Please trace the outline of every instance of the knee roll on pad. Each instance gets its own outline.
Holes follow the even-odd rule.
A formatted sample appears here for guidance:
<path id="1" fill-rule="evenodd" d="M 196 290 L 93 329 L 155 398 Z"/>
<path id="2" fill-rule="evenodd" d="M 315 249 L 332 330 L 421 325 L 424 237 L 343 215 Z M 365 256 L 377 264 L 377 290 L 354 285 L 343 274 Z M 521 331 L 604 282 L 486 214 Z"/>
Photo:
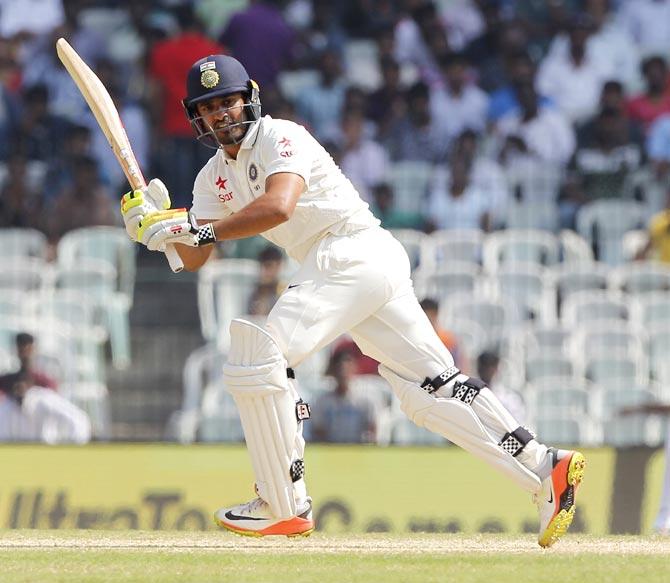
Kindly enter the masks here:
<path id="1" fill-rule="evenodd" d="M 302 427 L 301 420 L 309 416 L 309 408 L 302 402 L 296 405 L 296 391 L 287 375 L 287 363 L 276 342 L 268 332 L 252 323 L 235 318 L 230 325 L 231 344 L 227 363 L 223 370 L 226 387 L 237 404 L 256 479 L 256 485 L 260 497 L 264 499 L 278 518 L 289 518 L 296 515 L 296 494 L 293 483 L 301 479 L 304 473 Z"/>
<path id="2" fill-rule="evenodd" d="M 512 442 L 502 434 L 516 432 L 517 426 L 509 414 L 505 414 L 509 419 L 497 415 L 498 408 L 506 413 L 496 400 L 489 397 L 490 391 L 481 382 L 467 383 L 468 377 L 461 374 L 456 377 L 456 381 L 430 392 L 418 384 L 401 377 L 383 365 L 379 366 L 379 373 L 388 381 L 401 404 L 402 411 L 416 424 L 442 436 L 479 457 L 514 480 L 519 486 L 531 493 L 538 491 L 541 485 L 538 477 L 520 463 L 515 456 L 526 444 Z M 514 427 L 500 431 L 500 437 L 496 437 L 498 427 L 503 427 L 510 418 Z M 514 433 L 522 441 L 525 435 Z M 479 408 L 475 408 L 474 403 L 481 401 Z"/>

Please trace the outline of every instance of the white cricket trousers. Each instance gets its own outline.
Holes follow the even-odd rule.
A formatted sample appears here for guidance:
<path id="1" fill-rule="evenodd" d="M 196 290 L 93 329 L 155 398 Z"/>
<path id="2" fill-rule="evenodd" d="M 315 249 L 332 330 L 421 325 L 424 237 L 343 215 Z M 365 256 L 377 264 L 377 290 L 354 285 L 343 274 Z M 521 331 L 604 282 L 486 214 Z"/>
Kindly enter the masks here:
<path id="1" fill-rule="evenodd" d="M 296 274 L 269 314 L 266 326 L 278 343 L 290 367 L 294 367 L 312 353 L 321 349 L 345 332 L 349 332 L 363 353 L 380 362 L 404 378 L 421 383 L 428 377 L 433 378 L 454 364 L 452 356 L 437 335 L 418 302 L 410 278 L 410 263 L 404 248 L 389 232 L 379 227 L 371 227 L 345 236 L 329 234 L 315 243 Z"/>

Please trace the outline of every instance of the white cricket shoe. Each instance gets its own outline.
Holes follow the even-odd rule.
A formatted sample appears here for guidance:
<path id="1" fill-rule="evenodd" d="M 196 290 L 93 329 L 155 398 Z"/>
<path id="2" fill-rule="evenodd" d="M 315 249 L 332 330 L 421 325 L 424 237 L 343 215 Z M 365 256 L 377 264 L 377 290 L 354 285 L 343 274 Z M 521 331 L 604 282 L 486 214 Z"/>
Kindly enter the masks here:
<path id="1" fill-rule="evenodd" d="M 565 534 L 574 517 L 575 507 L 575 494 L 583 478 L 586 463 L 584 457 L 580 452 L 574 451 L 556 450 L 552 448 L 550 452 L 553 457 L 553 469 L 551 475 L 542 481 L 542 487 L 539 493 L 534 495 L 540 516 L 540 526 L 538 542 L 541 547 L 549 547 Z"/>
<path id="2" fill-rule="evenodd" d="M 260 537 L 270 535 L 282 535 L 290 537 L 297 536 L 308 536 L 314 531 L 314 522 L 312 516 L 312 500 L 308 497 L 298 510 L 298 515 L 288 519 L 278 519 L 273 516 L 268 503 L 258 497 L 249 502 L 228 508 L 219 509 L 214 516 L 218 526 L 241 535 Z"/>

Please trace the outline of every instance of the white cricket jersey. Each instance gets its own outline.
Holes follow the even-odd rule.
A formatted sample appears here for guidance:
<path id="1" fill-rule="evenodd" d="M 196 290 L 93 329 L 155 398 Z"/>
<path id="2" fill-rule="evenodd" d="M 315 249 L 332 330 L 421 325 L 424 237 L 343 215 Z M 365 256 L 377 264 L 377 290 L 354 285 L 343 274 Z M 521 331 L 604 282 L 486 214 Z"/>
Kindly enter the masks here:
<path id="1" fill-rule="evenodd" d="M 307 187 L 300 197 L 292 217 L 287 221 L 263 233 L 262 236 L 278 246 L 284 248 L 291 257 L 301 262 L 315 241 L 327 233 L 344 234 L 379 224 L 352 184 L 344 175 L 328 153 L 305 128 L 293 122 L 264 116 L 250 127 L 242 143 L 236 159 L 231 158 L 220 148 L 198 174 L 194 183 L 192 211 L 199 220 L 220 219 L 240 210 L 264 193 L 266 178 L 275 173 L 285 172 L 298 174 L 304 179 Z"/>

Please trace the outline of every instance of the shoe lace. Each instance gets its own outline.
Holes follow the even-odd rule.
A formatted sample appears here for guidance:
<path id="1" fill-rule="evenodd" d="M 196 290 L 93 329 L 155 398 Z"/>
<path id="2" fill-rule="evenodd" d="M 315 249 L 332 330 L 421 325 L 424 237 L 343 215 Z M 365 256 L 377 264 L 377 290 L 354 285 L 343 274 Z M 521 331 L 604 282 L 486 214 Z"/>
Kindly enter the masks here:
<path id="1" fill-rule="evenodd" d="M 243 511 L 249 513 L 253 513 L 257 510 L 259 510 L 266 505 L 265 501 L 259 497 L 257 497 L 249 502 L 245 505 Z"/>

